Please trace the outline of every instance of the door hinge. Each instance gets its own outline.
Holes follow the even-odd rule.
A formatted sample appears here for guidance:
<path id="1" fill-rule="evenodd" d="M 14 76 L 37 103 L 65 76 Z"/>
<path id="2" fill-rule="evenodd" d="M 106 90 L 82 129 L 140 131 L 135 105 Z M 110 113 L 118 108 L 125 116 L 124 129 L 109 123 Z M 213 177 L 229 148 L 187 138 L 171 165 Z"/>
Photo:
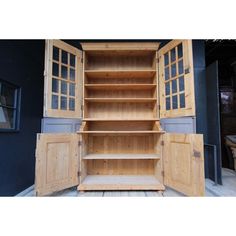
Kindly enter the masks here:
<path id="1" fill-rule="evenodd" d="M 78 171 L 77 174 L 79 176 L 81 176 L 81 171 Z"/>
<path id="2" fill-rule="evenodd" d="M 201 157 L 201 152 L 194 150 L 193 153 L 194 157 L 199 158 Z"/>
<path id="3" fill-rule="evenodd" d="M 162 139 L 161 144 L 161 146 L 164 146 L 164 141 Z"/>
<path id="4" fill-rule="evenodd" d="M 157 105 L 159 110 L 161 110 L 161 105 Z"/>
<path id="5" fill-rule="evenodd" d="M 81 63 L 83 63 L 83 57 L 81 57 Z"/>
<path id="6" fill-rule="evenodd" d="M 82 112 L 84 107 L 82 104 L 81 107 Z"/>
<path id="7" fill-rule="evenodd" d="M 162 177 L 164 177 L 164 170 L 162 170 L 161 173 Z"/>
<path id="8" fill-rule="evenodd" d="M 185 69 L 185 74 L 191 73 L 190 72 L 190 68 L 189 67 Z"/>
<path id="9" fill-rule="evenodd" d="M 160 60 L 158 56 L 156 59 L 156 60 L 158 64 Z"/>
<path id="10" fill-rule="evenodd" d="M 78 141 L 78 146 L 81 146 L 82 145 L 82 141 Z"/>

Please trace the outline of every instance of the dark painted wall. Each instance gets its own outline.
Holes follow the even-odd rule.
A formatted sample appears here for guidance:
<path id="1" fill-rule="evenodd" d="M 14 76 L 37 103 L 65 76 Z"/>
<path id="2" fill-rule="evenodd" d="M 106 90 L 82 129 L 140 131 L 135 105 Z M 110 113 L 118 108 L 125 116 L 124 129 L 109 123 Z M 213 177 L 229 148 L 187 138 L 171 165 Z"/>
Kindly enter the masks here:
<path id="1" fill-rule="evenodd" d="M 44 40 L 0 40 L 0 78 L 13 83 L 21 87 L 21 99 L 20 122 L 20 127 L 19 132 L 9 133 L 0 133 L 0 196 L 10 196 L 18 193 L 34 183 L 35 159 L 36 133 L 40 131 L 40 126 L 43 110 L 43 74 L 44 52 Z"/>
<path id="2" fill-rule="evenodd" d="M 207 88 L 206 77 L 205 53 L 205 44 L 204 40 L 193 40 L 193 52 L 194 68 L 195 88 L 195 92 L 196 114 L 196 125 L 197 133 L 204 134 L 204 143 L 209 143 L 209 132 L 211 132 L 211 118 L 207 117 L 210 115 L 208 111 L 208 106 L 211 106 L 211 101 L 207 101 L 207 93 L 208 89 L 214 89 L 212 88 Z M 214 179 L 212 174 L 210 173 L 213 165 L 214 165 L 212 155 L 212 149 L 206 148 L 205 151 L 205 177 L 208 178 Z M 222 185 L 221 174 L 220 155 L 218 158 L 218 183 Z M 219 128 L 220 127 L 214 127 Z"/>

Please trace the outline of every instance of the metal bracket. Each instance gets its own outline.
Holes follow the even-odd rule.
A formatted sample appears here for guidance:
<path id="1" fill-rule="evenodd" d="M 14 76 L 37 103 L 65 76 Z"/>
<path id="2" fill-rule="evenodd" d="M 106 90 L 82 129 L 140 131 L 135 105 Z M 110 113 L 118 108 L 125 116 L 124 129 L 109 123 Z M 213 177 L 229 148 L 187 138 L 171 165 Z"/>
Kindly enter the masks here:
<path id="1" fill-rule="evenodd" d="M 185 74 L 191 73 L 190 72 L 190 68 L 186 68 L 185 70 Z"/>
<path id="2" fill-rule="evenodd" d="M 199 158 L 201 157 L 201 152 L 194 150 L 193 153 L 194 157 Z"/>

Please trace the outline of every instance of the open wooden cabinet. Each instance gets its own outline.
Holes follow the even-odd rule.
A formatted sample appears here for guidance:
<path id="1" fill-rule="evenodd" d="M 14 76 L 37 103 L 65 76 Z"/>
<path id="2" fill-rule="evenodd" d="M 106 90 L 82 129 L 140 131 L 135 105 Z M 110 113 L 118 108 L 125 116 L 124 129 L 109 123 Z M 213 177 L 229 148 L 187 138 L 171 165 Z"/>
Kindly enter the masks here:
<path id="1" fill-rule="evenodd" d="M 37 138 L 36 159 L 36 189 L 37 195 L 44 195 L 77 185 L 79 191 L 96 190 L 165 190 L 165 185 L 190 196 L 203 196 L 205 191 L 204 180 L 203 139 L 202 134 L 181 134 L 167 133 L 160 127 L 160 119 L 165 118 L 189 116 L 195 116 L 193 64 L 191 40 L 173 40 L 159 50 L 159 43 L 81 43 L 83 52 L 59 40 L 47 40 L 45 58 L 45 95 L 44 116 L 62 118 L 82 118 L 82 124 L 77 133 L 57 134 L 38 134 Z"/>

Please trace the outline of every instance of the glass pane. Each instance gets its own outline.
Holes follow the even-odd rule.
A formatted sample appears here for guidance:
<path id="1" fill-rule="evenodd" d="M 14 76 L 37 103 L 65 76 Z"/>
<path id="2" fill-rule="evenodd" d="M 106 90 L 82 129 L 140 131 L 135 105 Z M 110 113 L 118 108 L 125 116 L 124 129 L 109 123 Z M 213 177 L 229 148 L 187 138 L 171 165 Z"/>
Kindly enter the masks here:
<path id="1" fill-rule="evenodd" d="M 67 92 L 67 82 L 63 81 L 61 81 L 61 94 L 65 94 L 66 96 Z"/>
<path id="2" fill-rule="evenodd" d="M 183 55 L 182 43 L 178 45 L 178 58 L 181 58 Z"/>
<path id="3" fill-rule="evenodd" d="M 51 103 L 52 109 L 58 109 L 58 96 L 56 95 L 52 95 L 52 105 Z"/>
<path id="4" fill-rule="evenodd" d="M 62 63 L 67 64 L 68 64 L 68 53 L 66 51 L 62 50 Z"/>
<path id="5" fill-rule="evenodd" d="M 68 75 L 67 68 L 68 67 L 63 66 L 61 66 L 61 77 L 65 79 L 67 79 L 67 73 Z"/>
<path id="6" fill-rule="evenodd" d="M 182 91 L 184 91 L 185 87 L 184 82 L 184 78 L 182 75 L 179 79 L 179 89 L 180 93 Z"/>
<path id="7" fill-rule="evenodd" d="M 171 76 L 172 78 L 176 76 L 176 64 L 172 64 L 171 67 Z"/>
<path id="8" fill-rule="evenodd" d="M 70 79 L 71 81 L 75 81 L 75 70 L 74 69 L 70 69 Z"/>
<path id="9" fill-rule="evenodd" d="M 183 60 L 180 60 L 178 63 L 178 72 L 179 74 L 183 74 L 184 72 Z"/>
<path id="10" fill-rule="evenodd" d="M 164 56 L 164 62 L 165 66 L 169 64 L 169 56 L 167 52 Z"/>
<path id="11" fill-rule="evenodd" d="M 57 61 L 59 61 L 59 48 L 58 48 L 54 46 L 53 47 L 53 59 Z"/>
<path id="12" fill-rule="evenodd" d="M 70 110 L 74 111 L 75 109 L 75 99 L 71 98 L 69 98 L 69 110 Z"/>
<path id="13" fill-rule="evenodd" d="M 59 81 L 57 79 L 53 78 L 52 81 L 52 92 L 58 93 L 59 89 Z"/>
<path id="14" fill-rule="evenodd" d="M 180 108 L 185 108 L 185 94 L 183 93 L 181 94 L 180 95 Z"/>
<path id="15" fill-rule="evenodd" d="M 170 110 L 170 97 L 169 97 L 167 98 L 166 99 L 166 110 Z"/>
<path id="16" fill-rule="evenodd" d="M 52 74 L 55 76 L 59 76 L 59 65 L 57 63 L 53 63 L 53 70 Z"/>
<path id="17" fill-rule="evenodd" d="M 14 107 L 15 94 L 15 90 L 14 88 L 4 84 L 1 84 L 0 105 L 11 106 L 9 107 Z"/>
<path id="18" fill-rule="evenodd" d="M 70 54 L 70 65 L 75 67 L 75 56 L 72 54 Z"/>
<path id="19" fill-rule="evenodd" d="M 69 95 L 71 96 L 75 96 L 75 84 L 71 83 L 70 82 L 69 89 Z"/>
<path id="20" fill-rule="evenodd" d="M 8 108 L 4 108 L 0 106 L 0 128 L 3 129 L 9 129 L 14 128 L 14 109 Z"/>
<path id="21" fill-rule="evenodd" d="M 170 78 L 169 73 L 169 67 L 166 67 L 165 70 L 165 80 L 168 80 Z"/>
<path id="22" fill-rule="evenodd" d="M 170 82 L 166 83 L 165 90 L 166 94 L 167 95 L 165 96 L 170 95 Z"/>
<path id="23" fill-rule="evenodd" d="M 61 96 L 61 110 L 67 110 L 67 97 L 63 96 Z"/>
<path id="24" fill-rule="evenodd" d="M 175 79 L 176 80 L 172 80 L 172 94 L 177 93 L 177 80 Z"/>
<path id="25" fill-rule="evenodd" d="M 172 97 L 172 109 L 177 109 L 178 107 L 178 102 L 177 95 L 176 95 Z"/>
<path id="26" fill-rule="evenodd" d="M 176 51 L 174 47 L 171 51 L 171 62 L 174 62 L 176 59 Z"/>

